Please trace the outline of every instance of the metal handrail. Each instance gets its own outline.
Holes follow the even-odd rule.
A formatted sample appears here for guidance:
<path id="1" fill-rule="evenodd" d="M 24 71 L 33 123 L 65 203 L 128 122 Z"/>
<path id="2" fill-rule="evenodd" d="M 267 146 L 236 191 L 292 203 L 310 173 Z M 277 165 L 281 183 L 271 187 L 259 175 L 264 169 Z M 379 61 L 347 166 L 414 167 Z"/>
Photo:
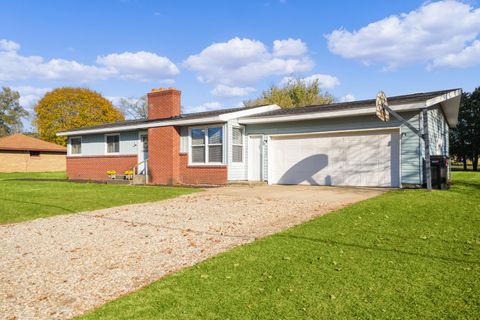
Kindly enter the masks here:
<path id="1" fill-rule="evenodd" d="M 138 170 L 139 165 L 144 164 L 145 164 L 145 170 L 144 168 L 145 174 L 144 172 L 146 184 L 148 184 L 148 159 L 145 160 L 139 163 L 135 164 L 136 165 L 132 168 L 133 174 L 133 176 L 139 175 Z"/>

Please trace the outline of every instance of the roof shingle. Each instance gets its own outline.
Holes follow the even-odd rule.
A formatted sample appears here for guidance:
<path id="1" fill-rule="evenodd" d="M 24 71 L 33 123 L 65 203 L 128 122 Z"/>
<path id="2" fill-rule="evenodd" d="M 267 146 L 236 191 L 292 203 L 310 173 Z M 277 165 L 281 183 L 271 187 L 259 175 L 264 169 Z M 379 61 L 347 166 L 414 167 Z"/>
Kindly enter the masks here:
<path id="1" fill-rule="evenodd" d="M 36 151 L 53 152 L 57 152 L 66 153 L 67 151 L 64 146 L 59 145 L 39 139 L 21 134 L 12 135 L 0 138 L 0 150 L 21 151 Z"/>

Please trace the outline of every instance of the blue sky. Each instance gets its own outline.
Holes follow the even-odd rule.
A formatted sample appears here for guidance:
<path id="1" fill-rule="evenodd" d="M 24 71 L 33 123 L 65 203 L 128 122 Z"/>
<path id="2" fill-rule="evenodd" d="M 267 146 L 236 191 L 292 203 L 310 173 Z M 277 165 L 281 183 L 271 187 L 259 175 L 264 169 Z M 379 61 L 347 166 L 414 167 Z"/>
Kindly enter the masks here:
<path id="1" fill-rule="evenodd" d="M 291 0 L 235 1 L 149 1 L 121 0 L 117 1 L 4 1 L 0 3 L 0 85 L 18 89 L 23 96 L 22 101 L 29 108 L 47 90 L 61 86 L 76 86 L 89 87 L 116 101 L 121 97 L 139 97 L 155 87 L 175 87 L 182 90 L 182 104 L 186 111 L 199 111 L 239 105 L 243 100 L 254 97 L 273 83 L 280 83 L 291 77 L 318 79 L 321 85 L 339 100 L 372 98 L 380 89 L 391 95 L 458 87 L 468 91 L 480 85 L 480 11 L 478 2 L 440 1 L 295 1 Z"/>

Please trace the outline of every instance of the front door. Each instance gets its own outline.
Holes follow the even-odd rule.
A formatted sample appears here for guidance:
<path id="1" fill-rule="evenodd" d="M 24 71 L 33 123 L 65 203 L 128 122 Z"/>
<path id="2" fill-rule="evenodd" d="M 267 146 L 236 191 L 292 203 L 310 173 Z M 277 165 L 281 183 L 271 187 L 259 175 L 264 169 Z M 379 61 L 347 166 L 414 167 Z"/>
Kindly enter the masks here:
<path id="1" fill-rule="evenodd" d="M 262 136 L 249 136 L 248 153 L 248 181 L 261 181 L 262 177 L 261 175 L 262 161 Z"/>
<path id="2" fill-rule="evenodd" d="M 138 174 L 144 174 L 145 172 L 145 163 L 144 161 L 148 159 L 148 133 L 144 132 L 139 134 L 138 153 L 138 164 L 139 162 L 138 169 Z"/>

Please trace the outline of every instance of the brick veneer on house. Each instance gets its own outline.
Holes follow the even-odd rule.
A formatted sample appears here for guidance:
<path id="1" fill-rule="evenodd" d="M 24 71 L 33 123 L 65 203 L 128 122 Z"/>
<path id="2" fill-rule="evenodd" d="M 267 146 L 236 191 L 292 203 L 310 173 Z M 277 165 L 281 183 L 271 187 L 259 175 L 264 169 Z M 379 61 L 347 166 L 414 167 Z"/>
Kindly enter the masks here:
<path id="1" fill-rule="evenodd" d="M 148 128 L 149 149 L 148 153 L 148 163 L 150 175 L 150 183 L 155 184 L 169 185 L 172 184 L 223 184 L 227 183 L 227 170 L 226 166 L 188 166 L 188 158 L 187 154 L 180 154 L 180 134 L 179 129 L 173 126 Z M 148 95 L 148 116 L 149 120 L 174 117 L 180 115 L 181 101 L 181 92 L 175 89 L 154 89 Z"/>
<path id="2" fill-rule="evenodd" d="M 151 120 L 174 117 L 180 115 L 181 111 L 181 91 L 173 88 L 163 88 L 159 89 L 152 89 L 151 92 L 147 94 L 148 100 L 148 119 Z"/>
<path id="3" fill-rule="evenodd" d="M 181 183 L 192 185 L 200 184 L 213 185 L 221 185 L 227 183 L 227 165 L 211 166 L 188 166 L 188 153 L 180 153 L 180 179 Z"/>
<path id="4" fill-rule="evenodd" d="M 164 127 L 148 128 L 148 165 L 150 177 L 149 183 L 163 185 L 188 184 L 213 184 L 218 185 L 227 183 L 227 166 L 188 166 L 188 154 L 180 154 L 180 131 L 178 127 L 168 126 Z M 126 156 L 90 156 L 67 157 L 67 174 L 69 179 L 90 180 L 106 180 L 106 170 L 116 170 L 118 174 L 122 174 L 126 170 L 131 169 L 137 162 L 137 155 L 128 155 Z M 181 91 L 172 88 L 167 89 L 153 89 L 148 95 L 148 120 L 156 120 L 180 116 L 181 96 Z"/>
<path id="5" fill-rule="evenodd" d="M 125 170 L 131 169 L 137 162 L 137 155 L 126 155 L 122 156 L 91 156 L 67 157 L 67 175 L 70 180 L 104 180 L 108 179 L 106 172 L 108 170 L 116 170 L 118 175 L 123 175 Z"/>

